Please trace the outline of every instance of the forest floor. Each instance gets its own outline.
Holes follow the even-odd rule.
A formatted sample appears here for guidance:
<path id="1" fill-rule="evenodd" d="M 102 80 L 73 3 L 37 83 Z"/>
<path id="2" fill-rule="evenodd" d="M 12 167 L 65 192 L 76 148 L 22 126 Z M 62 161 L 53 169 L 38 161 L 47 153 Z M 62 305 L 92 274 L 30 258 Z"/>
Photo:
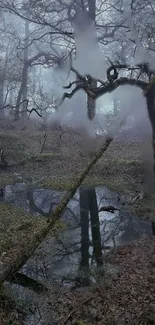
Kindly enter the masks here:
<path id="1" fill-rule="evenodd" d="M 120 270 L 114 275 L 110 277 L 103 276 L 98 283 L 86 289 L 76 289 L 72 291 L 64 290 L 64 293 L 60 295 L 60 291 L 56 297 L 56 295 L 49 297 L 49 303 L 54 306 L 58 306 L 56 308 L 58 315 L 61 315 L 60 325 L 109 325 L 155 325 L 155 242 L 155 238 L 144 238 L 129 245 L 118 248 L 112 253 L 109 261 Z"/>
<path id="2" fill-rule="evenodd" d="M 102 276 L 98 283 L 86 288 L 77 288 L 73 290 L 66 289 L 58 289 L 51 290 L 41 298 L 51 307 L 51 310 L 55 310 L 55 315 L 59 325 L 145 325 L 155 325 L 155 241 L 155 237 L 151 238 L 143 238 L 125 246 L 118 248 L 112 252 L 109 261 L 117 268 L 117 272 L 113 275 Z M 17 312 L 13 302 L 9 301 L 2 295 L 0 309 L 0 324 L 5 325 L 9 324 L 18 325 L 22 325 L 22 315 Z"/>
<path id="3" fill-rule="evenodd" d="M 4 154 L 9 165 L 6 170 L 0 170 L 0 181 L 1 187 L 8 184 L 21 181 L 20 175 L 25 180 L 35 182 L 40 186 L 51 188 L 65 189 L 69 188 L 78 177 L 84 168 L 104 141 L 104 137 L 99 137 L 94 142 L 88 144 L 90 151 L 88 155 L 86 151 L 88 151 L 87 142 L 84 149 L 83 140 L 79 136 L 73 133 L 69 132 L 65 134 L 60 138 L 62 131 L 51 131 L 47 133 L 47 138 L 43 152 L 41 153 L 44 141 L 44 132 L 38 131 L 22 131 L 18 132 L 8 131 L 0 131 L 0 148 L 4 148 Z M 128 192 L 135 189 L 135 182 L 137 191 L 140 189 L 142 180 L 142 167 L 138 142 L 132 141 L 129 142 L 116 139 L 111 145 L 89 174 L 85 183 L 89 185 L 107 185 L 120 192 L 124 190 Z"/>
<path id="4" fill-rule="evenodd" d="M 155 241 L 153 237 L 150 239 L 144 239 L 122 248 L 118 248 L 111 256 L 111 262 L 120 267 L 120 272 L 113 278 L 107 279 L 103 278 L 100 284 L 82 292 L 78 289 L 73 292 L 61 293 L 60 301 L 61 301 L 60 313 L 62 314 L 62 324 L 93 325 L 98 324 L 117 325 L 148 325 L 155 324 L 154 312 L 155 302 L 155 283 L 152 278 L 155 277 Z M 73 184 L 92 157 L 103 142 L 105 138 L 99 137 L 95 143 L 89 143 L 89 155 L 87 151 L 88 146 L 83 147 L 83 140 L 79 135 L 69 132 L 62 134 L 61 130 L 47 131 L 47 137 L 44 147 L 45 132 L 37 130 L 10 130 L 0 129 L 0 148 L 4 149 L 5 157 L 9 165 L 6 170 L 0 170 L 0 189 L 7 185 L 24 181 L 31 186 L 58 189 L 69 189 Z M 153 222 L 154 218 L 155 205 L 154 199 L 150 198 L 141 199 L 141 194 L 143 191 L 143 183 L 142 185 L 143 173 L 139 143 L 138 139 L 130 139 L 127 137 L 121 137 L 115 139 L 103 156 L 92 170 L 84 182 L 85 186 L 90 186 L 105 185 L 119 194 L 128 198 L 132 210 L 141 217 L 149 217 Z M 0 218 L 0 228 L 5 236 L 1 236 L 1 242 L 4 246 L 0 248 L 1 253 L 5 251 L 7 244 L 6 232 L 3 226 L 7 226 L 7 231 L 13 234 L 12 229 L 16 230 L 17 228 L 22 238 L 26 238 L 31 227 L 20 228 L 27 223 L 25 216 L 21 211 L 19 219 L 19 210 L 15 217 L 16 223 L 7 222 L 15 212 L 8 207 L 8 213 L 4 205 L 2 211 Z M 11 310 L 6 313 L 8 315 L 7 320 L 17 317 Z M 4 317 L 4 321 L 0 319 L 0 324 L 7 324 Z M 12 324 L 21 324 L 17 319 Z M 79 308 L 77 308 L 77 298 L 79 301 Z M 44 227 L 41 222 L 38 227 Z M 0 311 L 0 317 L 5 314 Z M 21 230 L 25 232 L 23 237 Z M 149 315 L 153 315 L 150 321 Z M 28 219 L 28 226 L 31 222 Z M 147 321 L 143 322 L 145 317 Z M 6 225 L 10 224 L 10 228 Z"/>
<path id="5" fill-rule="evenodd" d="M 24 181 L 28 184 L 34 187 L 50 188 L 59 190 L 71 188 L 83 170 L 104 141 L 104 137 L 99 137 L 94 141 L 84 143 L 83 139 L 78 135 L 70 131 L 64 133 L 60 130 L 51 130 L 47 131 L 47 137 L 44 147 L 45 133 L 46 132 L 33 129 L 27 131 L 25 130 L 0 130 L 0 148 L 4 148 L 4 154 L 9 165 L 6 170 L 0 170 L 0 187 L 10 184 Z M 91 171 L 85 180 L 83 185 L 90 186 L 105 185 L 116 192 L 121 195 L 125 195 L 128 200 L 132 202 L 135 197 L 142 197 L 141 194 L 143 191 L 143 168 L 141 159 L 140 146 L 138 138 L 121 135 L 115 139 L 101 158 Z M 154 201 L 151 197 L 141 200 L 137 200 L 132 204 L 132 208 L 138 215 L 153 218 L 155 206 Z"/>

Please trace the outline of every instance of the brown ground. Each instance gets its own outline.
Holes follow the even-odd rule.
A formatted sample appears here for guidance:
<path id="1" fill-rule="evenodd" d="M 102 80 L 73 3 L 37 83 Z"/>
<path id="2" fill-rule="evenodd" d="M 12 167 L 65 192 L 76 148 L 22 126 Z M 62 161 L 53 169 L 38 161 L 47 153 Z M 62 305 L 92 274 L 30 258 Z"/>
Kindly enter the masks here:
<path id="1" fill-rule="evenodd" d="M 52 310 L 54 309 L 57 317 L 59 325 L 144 325 L 155 325 L 155 241 L 155 237 L 152 238 L 144 238 L 129 245 L 116 249 L 111 255 L 109 262 L 116 266 L 117 270 L 117 274 L 110 276 L 103 276 L 98 284 L 93 286 L 88 289 L 77 289 L 70 291 L 67 289 L 50 291 L 48 294 L 48 299 L 46 295 L 43 298 Z M 6 319 L 14 320 L 12 324 L 22 325 L 21 315 L 18 314 L 15 309 L 4 300 L 4 306 L 1 301 L 0 318 L 0 324 L 7 325 Z"/>
<path id="2" fill-rule="evenodd" d="M 61 312 L 62 316 L 60 324 L 94 325 L 96 324 L 119 325 L 148 325 L 155 324 L 155 283 L 154 279 L 155 275 L 155 240 L 153 238 L 142 240 L 138 242 L 116 250 L 111 257 L 111 262 L 120 267 L 120 272 L 112 279 L 102 279 L 101 283 L 82 293 L 79 291 L 61 293 L 58 303 L 54 294 L 54 299 L 57 304 L 57 310 Z M 86 156 L 86 151 L 82 150 L 83 140 L 81 137 L 70 132 L 63 134 L 60 139 L 61 131 L 49 131 L 43 154 L 40 154 L 43 145 L 44 137 L 44 132 L 35 129 L 30 131 L 22 130 L 7 130 L 4 128 L 0 133 L 0 147 L 4 148 L 6 158 L 10 166 L 5 170 L 0 170 L 0 187 L 15 182 L 20 181 L 19 175 L 28 181 L 37 182 L 37 186 L 43 186 L 49 188 L 56 188 L 60 189 L 69 188 L 91 158 L 92 153 Z M 143 174 L 138 140 L 134 141 L 130 139 L 122 137 L 115 140 L 104 155 L 93 169 L 85 182 L 88 185 L 106 185 L 110 188 L 124 195 L 127 195 L 130 202 L 143 191 L 142 182 Z M 145 215 L 154 220 L 154 199 L 138 199 L 132 206 L 133 210 L 141 216 Z M 95 143 L 92 151 L 96 151 L 104 139 L 100 138 Z M 0 324 L 7 324 L 7 322 L 2 322 L 3 315 L 1 311 L 0 316 Z M 4 220 L 2 212 L 1 219 L 1 226 Z M 54 303 L 51 297 L 48 303 Z"/>
<path id="3" fill-rule="evenodd" d="M 44 149 L 42 154 L 40 153 L 43 146 L 44 138 L 44 131 L 40 131 L 32 128 L 31 130 L 4 130 L 0 132 L 0 148 L 4 148 L 6 159 L 10 166 L 5 170 L 0 170 L 0 187 L 12 183 L 21 181 L 20 176 L 26 181 L 38 187 L 61 189 L 69 189 L 77 179 L 81 172 L 104 141 L 104 137 L 99 137 L 93 142 L 89 143 L 89 141 L 85 142 L 80 136 L 70 131 L 62 134 L 62 130 L 48 130 Z M 115 139 L 103 156 L 89 174 L 84 183 L 88 186 L 102 185 L 106 185 L 111 189 L 121 194 L 126 195 L 129 201 L 140 195 L 143 190 L 142 181 L 143 183 L 143 173 L 139 143 L 137 138 L 133 138 L 122 135 Z M 148 214 L 154 217 L 154 204 L 152 212 L 152 201 L 148 201 L 143 206 L 142 201 L 134 206 L 137 214 L 144 215 Z"/>
<path id="4" fill-rule="evenodd" d="M 4 148 L 6 159 L 11 166 L 5 171 L 0 170 L 0 179 L 1 185 L 11 182 L 18 177 L 13 173 L 20 174 L 25 178 L 39 181 L 43 179 L 45 186 L 52 186 L 49 181 L 56 183 L 62 183 L 62 187 L 66 187 L 63 183 L 69 182 L 77 178 L 79 174 L 104 141 L 103 137 L 97 138 L 94 142 L 92 141 L 84 143 L 84 140 L 78 135 L 72 132 L 68 132 L 63 134 L 61 130 L 48 131 L 44 149 L 42 154 L 40 154 L 43 146 L 44 138 L 44 132 L 36 130 L 26 131 L 8 131 L 5 130 L 0 132 L 0 148 Z M 93 180 L 96 178 L 99 183 L 104 183 L 104 180 L 112 183 L 116 183 L 115 178 L 117 178 L 119 168 L 125 167 L 130 168 L 133 170 L 138 161 L 140 161 L 140 154 L 138 142 L 128 141 L 125 142 L 117 139 L 112 143 L 107 151 L 94 168 L 90 175 Z M 21 164 L 16 166 L 14 165 L 20 163 Z"/>
<path id="5" fill-rule="evenodd" d="M 62 320 L 60 321 L 60 325 L 108 325 L 151 325 L 155 324 L 155 238 L 145 238 L 129 245 L 117 249 L 111 256 L 110 260 L 119 270 L 116 275 L 112 276 L 111 278 L 103 277 L 99 283 L 86 290 L 78 289 L 71 292 L 67 291 L 58 299 L 57 310 L 62 316 Z M 53 297 L 49 299 L 49 303 L 54 303 Z"/>

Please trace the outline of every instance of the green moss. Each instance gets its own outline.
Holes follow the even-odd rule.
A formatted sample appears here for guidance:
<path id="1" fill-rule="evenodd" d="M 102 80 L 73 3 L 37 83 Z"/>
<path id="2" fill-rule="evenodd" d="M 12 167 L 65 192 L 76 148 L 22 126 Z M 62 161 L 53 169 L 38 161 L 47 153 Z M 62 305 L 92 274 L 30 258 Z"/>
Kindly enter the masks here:
<path id="1" fill-rule="evenodd" d="M 52 159 L 60 158 L 60 155 L 58 154 L 50 153 L 46 153 L 44 154 L 37 154 L 33 155 L 27 154 L 25 158 L 23 160 L 19 161 L 19 164 L 20 166 L 25 165 L 29 163 L 35 164 L 36 162 L 43 163 L 48 162 L 46 161 L 51 161 L 52 164 Z"/>
<path id="2" fill-rule="evenodd" d="M 0 140 L 15 140 L 19 139 L 19 136 L 16 134 L 12 132 L 0 132 Z"/>
<path id="3" fill-rule="evenodd" d="M 41 162 L 46 160 L 50 160 L 54 158 L 60 158 L 60 154 L 56 153 L 41 153 L 43 154 L 38 154 L 30 156 L 30 158 L 33 162 L 34 159 L 34 161 L 36 160 Z"/>
<path id="4" fill-rule="evenodd" d="M 125 159 L 119 158 L 115 159 L 113 158 L 111 159 L 101 158 L 102 163 L 104 163 L 104 164 L 109 166 L 113 166 L 117 165 L 120 166 L 125 164 L 125 166 L 136 166 L 141 165 L 141 163 L 139 160 L 129 159 Z"/>
<path id="5" fill-rule="evenodd" d="M 23 210 L 19 208 L 15 208 L 11 205 L 7 204 L 1 204 L 0 207 L 0 265 L 4 265 L 3 273 L 11 264 L 12 266 L 19 256 L 24 255 L 24 252 L 28 250 L 33 244 L 33 243 L 39 239 L 42 233 L 47 227 L 47 219 L 40 217 L 33 217 L 23 212 Z M 50 229 L 49 236 L 59 232 L 65 225 L 60 221 L 55 223 L 54 227 Z"/>
<path id="6" fill-rule="evenodd" d="M 98 172 L 97 173 L 94 166 L 94 168 L 93 172 L 88 175 L 84 182 L 85 186 L 89 187 L 96 186 L 106 186 L 113 191 L 114 191 L 121 194 L 128 194 L 132 193 L 136 190 L 140 190 L 141 186 L 140 185 L 141 175 L 142 177 L 141 170 L 141 163 L 137 160 L 115 159 L 107 159 L 103 160 L 103 158 L 101 163 L 101 161 L 97 164 L 96 168 L 98 168 Z"/>
<path id="7" fill-rule="evenodd" d="M 153 221 L 155 221 L 155 196 L 150 196 L 146 197 L 142 198 L 144 199 L 140 199 L 136 201 L 131 205 L 131 209 L 133 213 L 140 217 L 143 217 L 149 219 Z"/>
<path id="8" fill-rule="evenodd" d="M 86 178 L 83 183 L 86 187 L 105 186 L 109 187 L 112 190 L 117 192 L 122 193 L 126 192 L 127 193 L 131 191 L 135 188 L 135 177 L 131 178 L 133 173 L 133 175 L 137 173 L 137 169 L 141 168 L 140 162 L 135 160 L 123 160 L 125 159 L 111 160 L 107 159 L 102 161 L 102 163 L 99 163 L 94 169 Z M 72 188 L 80 175 L 80 172 L 75 175 L 61 175 L 61 169 L 60 171 L 60 175 L 56 178 L 49 175 L 49 179 L 39 182 L 39 186 L 47 189 L 68 190 L 72 189 Z"/>
<path id="9" fill-rule="evenodd" d="M 10 264 L 14 258 L 15 260 L 18 254 L 22 249 L 30 244 L 34 239 L 40 231 L 46 227 L 46 220 L 40 217 L 33 217 L 23 212 L 23 210 L 19 208 L 15 208 L 11 205 L 7 204 L 1 204 L 0 207 L 0 255 L 1 253 L 0 262 L 6 264 Z"/>
<path id="10" fill-rule="evenodd" d="M 48 180 L 44 180 L 40 182 L 39 183 L 38 185 L 43 188 L 49 189 L 60 190 L 70 190 L 72 188 L 73 184 L 72 185 L 73 181 L 72 179 L 68 179 L 64 177 L 65 178 L 62 177 L 58 178 L 51 178 Z"/>
<path id="11" fill-rule="evenodd" d="M 6 186 L 6 185 L 18 183 L 19 182 L 19 178 L 15 175 L 10 174 L 10 173 L 5 172 L 3 173 L 4 172 L 0 173 L 0 188 L 2 188 Z"/>
<path id="12" fill-rule="evenodd" d="M 67 228 L 67 224 L 63 222 L 60 220 L 58 220 L 53 227 L 49 232 L 49 236 L 58 234 L 59 232 Z"/>
<path id="13" fill-rule="evenodd" d="M 118 193 L 125 193 L 127 191 L 127 187 L 128 185 L 123 179 L 111 180 L 112 179 L 107 180 L 101 179 L 98 177 L 91 177 L 91 176 L 87 178 L 83 183 L 84 186 L 89 188 L 90 187 L 105 186 L 109 188 L 109 189 Z"/>

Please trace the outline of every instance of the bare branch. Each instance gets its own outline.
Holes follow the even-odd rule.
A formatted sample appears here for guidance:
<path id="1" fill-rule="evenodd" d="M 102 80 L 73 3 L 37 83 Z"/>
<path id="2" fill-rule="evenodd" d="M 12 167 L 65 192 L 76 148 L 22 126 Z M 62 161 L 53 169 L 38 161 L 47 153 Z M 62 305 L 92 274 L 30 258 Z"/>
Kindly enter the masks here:
<path id="1" fill-rule="evenodd" d="M 102 86 L 93 89 L 89 89 L 87 85 L 82 83 L 77 85 L 70 93 L 64 93 L 60 103 L 62 104 L 66 97 L 67 98 L 72 98 L 75 93 L 81 89 L 82 89 L 91 97 L 95 99 L 96 99 L 105 94 L 113 91 L 117 88 L 122 85 L 129 85 L 136 86 L 140 88 L 144 91 L 146 89 L 147 85 L 147 83 L 143 81 L 124 77 L 118 79 L 113 82 L 109 81 Z"/>
<path id="2" fill-rule="evenodd" d="M 85 88 L 82 86 L 82 84 L 81 84 L 79 85 L 78 85 L 73 89 L 71 93 L 67 93 L 67 92 L 64 93 L 60 102 L 60 105 L 63 103 L 66 98 L 68 98 L 68 99 L 73 97 L 73 96 L 78 90 L 83 89 Z"/>
<path id="3" fill-rule="evenodd" d="M 32 108 L 33 109 L 28 109 L 28 105 L 29 101 L 30 100 L 26 99 L 22 101 L 18 104 L 20 105 L 15 105 L 15 106 L 8 104 L 4 106 L 3 105 L 3 109 L 7 108 L 5 109 L 12 109 L 10 110 L 16 109 L 22 105 L 24 103 L 26 103 L 26 107 L 25 108 L 27 112 L 31 114 L 33 111 L 40 117 L 42 117 L 42 115 L 36 110 L 38 109 Z"/>
<path id="4" fill-rule="evenodd" d="M 29 110 L 27 107 L 27 113 L 28 111 L 31 115 L 32 112 L 35 112 L 39 117 L 43 117 L 42 116 L 37 110 L 38 109 L 33 108 Z"/>
<path id="5" fill-rule="evenodd" d="M 78 84 L 80 83 L 81 85 L 81 81 L 72 81 L 74 82 L 70 82 L 68 86 L 65 86 L 62 88 L 66 89 L 70 89 L 73 85 Z"/>
<path id="6" fill-rule="evenodd" d="M 147 86 L 147 83 L 143 81 L 129 78 L 125 77 L 122 77 L 111 83 L 111 82 L 106 84 L 105 86 L 98 88 L 94 89 L 93 91 L 96 96 L 94 97 L 97 98 L 105 94 L 113 91 L 120 86 L 125 85 L 137 86 L 143 90 L 145 90 Z"/>

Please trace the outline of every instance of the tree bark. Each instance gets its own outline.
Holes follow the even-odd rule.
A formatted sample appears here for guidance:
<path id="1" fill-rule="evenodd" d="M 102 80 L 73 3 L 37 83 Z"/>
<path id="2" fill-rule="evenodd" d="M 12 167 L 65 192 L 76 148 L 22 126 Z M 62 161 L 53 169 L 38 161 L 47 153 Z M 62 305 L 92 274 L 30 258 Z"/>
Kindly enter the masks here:
<path id="1" fill-rule="evenodd" d="M 26 101 L 27 99 L 28 81 L 28 71 L 29 67 L 28 54 L 29 33 L 29 22 L 27 21 L 25 21 L 25 31 L 24 50 L 24 64 L 22 72 L 22 79 L 20 88 L 18 94 L 16 103 L 15 116 L 14 118 L 16 122 L 20 117 L 20 108 L 22 109 L 22 113 L 23 117 L 27 117 L 26 105 L 27 105 Z M 21 101 L 23 101 L 22 108 L 20 107 Z"/>
<path id="2" fill-rule="evenodd" d="M 24 65 L 22 73 L 22 80 L 20 88 L 18 94 L 16 104 L 15 115 L 14 117 L 15 121 L 19 120 L 20 116 L 20 106 L 22 99 L 23 94 L 26 84 L 27 80 L 27 76 L 28 66 L 27 62 L 25 62 Z"/>
<path id="3" fill-rule="evenodd" d="M 28 86 L 28 68 L 29 68 L 28 64 L 26 64 L 25 70 L 24 83 L 23 92 L 23 96 L 22 101 L 23 99 L 22 112 L 22 116 L 23 118 L 27 118 L 27 102 Z M 29 21 L 26 20 L 25 23 L 25 32 L 24 49 L 24 62 L 26 63 L 28 62 L 29 48 Z"/>
<path id="4" fill-rule="evenodd" d="M 147 92 L 145 96 L 146 96 L 147 105 L 148 115 L 151 123 L 152 129 L 152 142 L 153 150 L 154 166 L 154 179 L 155 177 L 155 84 L 152 85 L 152 86 Z"/>
<path id="5" fill-rule="evenodd" d="M 80 189 L 80 215 L 81 235 L 81 253 L 80 270 L 80 278 L 82 278 L 82 283 L 85 285 L 89 285 L 89 213 L 88 196 L 87 189 L 81 188 Z"/>
<path id="6" fill-rule="evenodd" d="M 96 106 L 96 99 L 92 98 L 91 96 L 87 95 L 87 113 L 89 120 L 93 120 L 95 116 Z M 95 22 L 96 14 L 96 0 L 88 0 L 89 11 L 89 15 L 94 22 Z M 97 88 L 97 82 L 91 78 L 90 79 L 90 83 L 89 83 L 92 88 Z"/>
<path id="7" fill-rule="evenodd" d="M 5 97 L 4 93 L 5 89 L 5 84 L 7 71 L 8 57 L 8 50 L 6 50 L 5 59 L 3 65 L 2 72 L 0 78 L 0 115 L 2 118 L 5 114 L 4 113 L 4 107 Z"/>
<path id="8" fill-rule="evenodd" d="M 155 222 L 152 222 L 152 235 L 155 236 Z"/>
<path id="9" fill-rule="evenodd" d="M 81 261 L 80 266 L 83 267 L 89 268 L 89 212 L 88 199 L 87 190 L 82 188 L 80 188 L 80 215 L 81 233 Z"/>
<path id="10" fill-rule="evenodd" d="M 3 117 L 4 115 L 4 107 L 3 109 L 4 105 L 4 80 L 5 79 L 1 78 L 0 83 L 0 117 Z"/>
<path id="11" fill-rule="evenodd" d="M 93 120 L 95 116 L 96 108 L 96 99 L 92 98 L 91 96 L 87 95 L 87 115 L 89 120 Z M 91 86 L 89 87 L 96 88 L 97 88 L 97 82 L 95 80 L 91 79 L 89 85 Z"/>
<path id="12" fill-rule="evenodd" d="M 100 228 L 100 227 L 97 202 L 96 193 L 94 188 L 90 189 L 88 189 L 89 209 L 90 211 L 91 225 L 92 236 L 93 248 L 93 252 L 97 266 L 103 266 L 103 260 L 101 243 Z"/>

